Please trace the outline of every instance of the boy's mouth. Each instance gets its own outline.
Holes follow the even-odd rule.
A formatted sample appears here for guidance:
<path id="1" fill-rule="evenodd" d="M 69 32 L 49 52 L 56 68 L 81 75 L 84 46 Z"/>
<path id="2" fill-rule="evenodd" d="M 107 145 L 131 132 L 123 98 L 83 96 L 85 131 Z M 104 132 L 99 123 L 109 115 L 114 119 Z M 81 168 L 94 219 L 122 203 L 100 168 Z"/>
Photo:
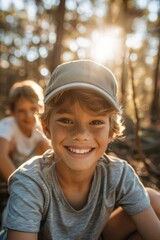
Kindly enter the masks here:
<path id="1" fill-rule="evenodd" d="M 92 151 L 93 149 L 94 148 L 80 149 L 69 147 L 67 147 L 67 151 L 68 149 L 71 153 L 80 154 L 86 154 Z"/>

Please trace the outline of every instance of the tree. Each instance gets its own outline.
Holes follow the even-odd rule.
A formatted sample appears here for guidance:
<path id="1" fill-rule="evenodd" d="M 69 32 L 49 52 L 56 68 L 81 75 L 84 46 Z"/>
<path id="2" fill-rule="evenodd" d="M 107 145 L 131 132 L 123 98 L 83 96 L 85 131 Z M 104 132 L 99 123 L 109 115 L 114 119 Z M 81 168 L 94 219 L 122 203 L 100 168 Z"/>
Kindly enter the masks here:
<path id="1" fill-rule="evenodd" d="M 61 0 L 57 10 L 56 13 L 56 41 L 54 45 L 53 50 L 50 54 L 49 59 L 49 68 L 51 72 L 55 69 L 54 68 L 61 63 L 62 46 L 62 42 L 64 33 L 64 29 L 63 24 L 64 26 L 65 7 L 65 0 Z"/>
<path id="2" fill-rule="evenodd" d="M 153 96 L 151 104 L 151 122 L 154 124 L 158 122 L 160 115 L 160 80 L 159 82 L 160 71 L 159 67 L 160 63 L 160 39 L 159 37 L 159 42 L 157 58 L 155 70 L 154 75 L 154 87 Z"/>

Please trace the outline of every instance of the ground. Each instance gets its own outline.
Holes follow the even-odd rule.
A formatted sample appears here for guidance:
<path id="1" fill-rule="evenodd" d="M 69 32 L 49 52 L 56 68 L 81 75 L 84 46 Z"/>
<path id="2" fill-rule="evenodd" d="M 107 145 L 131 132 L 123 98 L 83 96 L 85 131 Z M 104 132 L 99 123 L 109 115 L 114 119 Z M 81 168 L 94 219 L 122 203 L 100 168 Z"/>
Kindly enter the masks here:
<path id="1" fill-rule="evenodd" d="M 144 185 L 148 187 L 151 187 L 160 191 L 160 131 L 154 128 L 146 128 L 141 130 L 140 142 L 141 144 L 141 156 L 136 149 L 135 136 L 133 132 L 127 132 L 127 134 L 125 138 L 120 140 L 117 140 L 110 145 L 108 150 L 107 153 L 113 155 L 115 155 L 123 159 L 127 160 L 130 165 L 134 168 Z"/>

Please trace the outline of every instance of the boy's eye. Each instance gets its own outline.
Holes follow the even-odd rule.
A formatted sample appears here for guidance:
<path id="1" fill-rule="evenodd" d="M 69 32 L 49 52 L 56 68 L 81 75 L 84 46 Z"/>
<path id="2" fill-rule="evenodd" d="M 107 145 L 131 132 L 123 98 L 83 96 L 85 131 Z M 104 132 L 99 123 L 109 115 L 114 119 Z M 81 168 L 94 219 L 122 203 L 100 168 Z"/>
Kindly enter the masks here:
<path id="1" fill-rule="evenodd" d="M 38 113 L 38 108 L 32 108 L 27 110 L 25 109 L 19 109 L 15 111 L 20 115 L 28 115 L 32 114 L 33 115 Z"/>
<path id="2" fill-rule="evenodd" d="M 67 124 L 72 124 L 73 123 L 70 119 L 64 118 L 60 118 L 62 119 L 58 119 L 58 123 L 59 122 Z"/>
<path id="3" fill-rule="evenodd" d="M 104 122 L 100 120 L 93 120 L 91 123 L 91 125 L 100 125 L 104 124 Z"/>

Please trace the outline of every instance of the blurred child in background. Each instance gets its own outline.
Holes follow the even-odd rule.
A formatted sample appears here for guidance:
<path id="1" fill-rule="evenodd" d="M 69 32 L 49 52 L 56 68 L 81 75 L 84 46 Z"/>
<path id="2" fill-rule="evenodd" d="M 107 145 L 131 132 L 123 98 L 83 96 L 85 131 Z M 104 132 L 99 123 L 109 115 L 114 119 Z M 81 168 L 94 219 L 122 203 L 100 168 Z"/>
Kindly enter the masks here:
<path id="1" fill-rule="evenodd" d="M 43 133 L 41 124 L 38 117 L 38 114 L 43 111 L 43 91 L 41 87 L 35 82 L 31 80 L 27 80 L 15 83 L 11 88 L 9 94 L 9 106 L 10 116 L 6 117 L 0 121 L 0 173 L 3 180 L 3 184 L 1 183 L 1 194 L 0 198 L 2 198 L 2 188 L 4 192 L 5 187 L 5 183 L 7 183 L 9 176 L 23 163 L 31 157 L 35 155 L 39 155 L 43 154 L 46 150 L 50 148 L 49 142 Z"/>

